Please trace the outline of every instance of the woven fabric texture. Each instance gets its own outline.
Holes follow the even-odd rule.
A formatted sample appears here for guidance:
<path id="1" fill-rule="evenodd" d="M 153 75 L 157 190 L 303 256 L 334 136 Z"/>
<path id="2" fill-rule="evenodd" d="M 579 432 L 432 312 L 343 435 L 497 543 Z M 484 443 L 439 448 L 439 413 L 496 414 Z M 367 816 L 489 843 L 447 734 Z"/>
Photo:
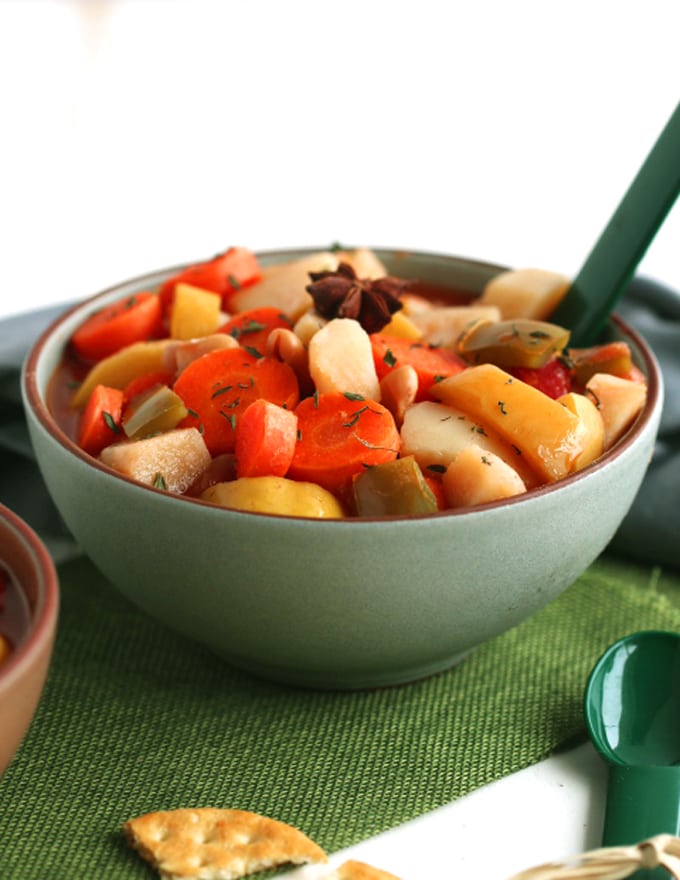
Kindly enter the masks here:
<path id="1" fill-rule="evenodd" d="M 82 556 L 61 565 L 63 607 L 53 664 L 35 722 L 0 785 L 0 876 L 5 880 L 56 880 L 78 876 L 109 880 L 143 880 L 154 875 L 125 844 L 120 830 L 123 820 L 150 810 L 192 805 L 251 809 L 296 825 L 329 851 L 338 850 L 441 806 L 485 784 L 545 758 L 551 752 L 584 736 L 582 694 L 589 670 L 608 644 L 630 631 L 647 628 L 680 630 L 680 577 L 602 558 L 565 594 L 527 622 L 473 652 L 459 667 L 418 683 L 395 688 L 348 693 L 309 691 L 269 684 L 235 671 L 206 651 L 167 630 L 126 602 Z"/>

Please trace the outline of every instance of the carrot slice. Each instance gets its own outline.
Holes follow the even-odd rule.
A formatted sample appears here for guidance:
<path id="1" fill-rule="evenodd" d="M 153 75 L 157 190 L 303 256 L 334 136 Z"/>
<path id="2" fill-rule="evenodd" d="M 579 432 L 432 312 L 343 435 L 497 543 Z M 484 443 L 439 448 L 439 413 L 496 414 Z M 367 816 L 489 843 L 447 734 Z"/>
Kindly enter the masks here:
<path id="1" fill-rule="evenodd" d="M 420 401 L 426 398 L 429 390 L 437 381 L 462 371 L 467 365 L 458 355 L 449 350 L 383 333 L 370 335 L 375 366 L 378 378 L 381 379 L 394 369 L 406 365 L 413 366 L 418 378 L 418 389 L 416 400 Z"/>
<path id="2" fill-rule="evenodd" d="M 98 384 L 93 390 L 84 409 L 79 428 L 78 439 L 79 446 L 91 455 L 98 456 L 102 449 L 121 439 L 121 425 L 123 394 L 121 390 Z"/>
<path id="3" fill-rule="evenodd" d="M 292 329 L 293 323 L 290 318 L 275 307 L 258 307 L 238 314 L 225 323 L 219 330 L 232 336 L 247 350 L 254 350 L 261 354 L 265 354 L 266 342 L 268 337 L 273 330 L 279 328 Z"/>
<path id="4" fill-rule="evenodd" d="M 105 307 L 88 318 L 74 333 L 71 340 L 73 348 L 80 358 L 89 362 L 97 362 L 131 344 L 160 337 L 162 330 L 162 316 L 160 300 L 156 294 L 144 291 L 124 298 Z"/>
<path id="5" fill-rule="evenodd" d="M 305 398 L 295 410 L 298 417 L 298 440 L 288 476 L 293 479 L 315 483 L 342 497 L 351 485 L 352 477 L 367 467 L 395 459 L 398 454 L 400 442 L 399 434 L 391 413 L 379 403 L 350 394 L 328 392 Z"/>
<path id="6" fill-rule="evenodd" d="M 202 432 L 206 445 L 213 456 L 235 450 L 235 429 L 242 414 L 255 399 L 263 398 L 288 409 L 294 409 L 299 399 L 299 388 L 295 373 L 289 365 L 272 358 L 258 357 L 241 348 L 215 350 L 191 362 L 183 371 L 174 384 L 174 390 L 184 402 L 190 414 L 180 422 L 179 427 L 196 427 Z"/>
<path id="7" fill-rule="evenodd" d="M 263 399 L 259 399 L 250 404 L 243 413 L 237 425 L 235 443 L 236 477 L 278 476 L 282 477 L 286 475 L 294 455 L 297 439 L 297 417 L 295 413 Z"/>
<path id="8" fill-rule="evenodd" d="M 213 292 L 221 294 L 223 308 L 229 311 L 230 299 L 238 290 L 255 282 L 261 278 L 261 272 L 256 255 L 250 250 L 240 247 L 232 247 L 212 259 L 186 268 L 164 282 L 159 291 L 164 314 L 168 315 L 174 296 L 175 284 L 181 282 Z"/>

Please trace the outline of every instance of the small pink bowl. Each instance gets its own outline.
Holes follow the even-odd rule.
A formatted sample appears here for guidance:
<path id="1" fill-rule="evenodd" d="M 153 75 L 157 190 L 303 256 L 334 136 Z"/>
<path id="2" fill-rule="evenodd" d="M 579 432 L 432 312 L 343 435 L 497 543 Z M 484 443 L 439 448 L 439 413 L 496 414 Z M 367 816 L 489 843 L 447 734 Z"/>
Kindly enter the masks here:
<path id="1" fill-rule="evenodd" d="M 27 619 L 17 633 L 13 633 L 16 639 L 12 652 L 0 665 L 0 775 L 7 768 L 31 723 L 43 689 L 51 657 L 58 615 L 59 599 L 58 578 L 54 564 L 46 548 L 32 529 L 12 511 L 0 504 L 0 566 L 9 570 L 12 580 L 8 589 L 18 589 L 23 596 L 28 611 Z"/>

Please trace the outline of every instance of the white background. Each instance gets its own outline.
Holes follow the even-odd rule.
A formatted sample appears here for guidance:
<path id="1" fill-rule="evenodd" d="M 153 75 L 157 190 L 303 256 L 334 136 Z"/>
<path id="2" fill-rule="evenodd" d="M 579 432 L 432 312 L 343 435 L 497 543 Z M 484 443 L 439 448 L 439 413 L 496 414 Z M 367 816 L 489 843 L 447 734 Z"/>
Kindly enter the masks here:
<path id="1" fill-rule="evenodd" d="M 0 0 L 0 316 L 90 294 L 138 273 L 205 257 L 236 243 L 254 248 L 342 243 L 437 250 L 518 266 L 540 266 L 575 274 L 680 98 L 679 9 L 676 0 L 586 0 L 344 1 L 259 0 Z M 408 880 L 422 879 L 426 866 L 436 874 L 493 880 L 542 860 L 561 857 L 599 843 L 605 771 L 588 745 L 481 790 L 460 802 L 359 847 L 356 853 Z M 680 209 L 676 206 L 639 269 L 643 273 L 680 288 Z"/>
<path id="2" fill-rule="evenodd" d="M 0 307 L 4 312 L 89 294 L 136 273 L 206 257 L 234 243 L 257 248 L 342 242 L 439 250 L 516 266 L 535 265 L 575 274 L 680 97 L 680 63 L 677 44 L 680 10 L 676 0 L 572 0 L 568 3 L 533 0 L 409 0 L 309 0 L 0 0 Z M 680 218 L 677 206 L 643 262 L 644 273 L 680 286 Z"/>

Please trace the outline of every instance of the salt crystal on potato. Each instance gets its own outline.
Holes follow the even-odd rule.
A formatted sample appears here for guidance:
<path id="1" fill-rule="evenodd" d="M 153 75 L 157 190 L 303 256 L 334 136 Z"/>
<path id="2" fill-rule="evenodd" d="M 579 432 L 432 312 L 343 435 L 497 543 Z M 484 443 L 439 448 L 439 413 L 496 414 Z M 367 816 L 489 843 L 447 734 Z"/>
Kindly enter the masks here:
<path id="1" fill-rule="evenodd" d="M 100 461 L 122 474 L 146 485 L 164 489 L 170 492 L 180 494 L 186 491 L 211 462 L 211 456 L 199 431 L 195 428 L 184 428 L 126 443 L 119 443 L 105 448 L 100 455 Z"/>

